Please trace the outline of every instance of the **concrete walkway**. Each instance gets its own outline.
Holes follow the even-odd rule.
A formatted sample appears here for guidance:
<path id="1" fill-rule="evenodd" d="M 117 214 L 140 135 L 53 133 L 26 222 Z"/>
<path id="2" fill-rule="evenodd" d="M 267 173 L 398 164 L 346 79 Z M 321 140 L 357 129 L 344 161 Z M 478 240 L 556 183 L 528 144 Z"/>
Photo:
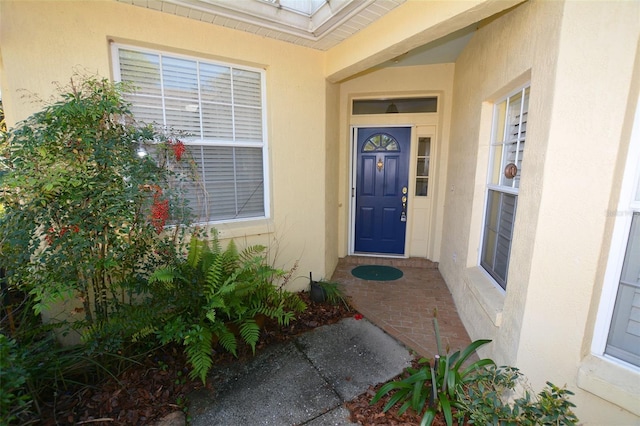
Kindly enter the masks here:
<path id="1" fill-rule="evenodd" d="M 297 425 L 323 426 L 328 425 L 354 425 L 348 419 L 349 413 L 343 404 L 364 392 L 372 385 L 385 382 L 399 374 L 411 363 L 412 356 L 405 346 L 365 319 L 347 318 L 335 324 L 320 327 L 302 335 L 289 342 L 269 347 L 247 363 L 235 363 L 226 367 L 215 367 L 210 374 L 214 391 L 204 390 L 193 396 L 190 411 L 192 426 Z"/>

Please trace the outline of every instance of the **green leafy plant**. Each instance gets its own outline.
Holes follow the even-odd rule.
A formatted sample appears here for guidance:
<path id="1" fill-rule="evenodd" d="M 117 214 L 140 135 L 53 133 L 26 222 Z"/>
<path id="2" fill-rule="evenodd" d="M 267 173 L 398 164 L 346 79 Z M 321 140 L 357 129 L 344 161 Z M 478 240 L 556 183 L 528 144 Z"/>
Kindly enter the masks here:
<path id="1" fill-rule="evenodd" d="M 143 325 L 137 321 L 138 329 L 131 338 L 139 339 L 155 334 L 162 344 L 173 342 L 183 344 L 189 361 L 193 367 L 190 377 L 199 377 L 204 383 L 207 373 L 212 365 L 212 350 L 215 343 L 237 356 L 239 338 L 254 350 L 260 336 L 261 327 L 260 323 L 263 318 L 275 320 L 280 325 L 288 325 L 306 306 L 298 296 L 283 289 L 285 282 L 277 287 L 277 280 L 287 278 L 290 274 L 267 265 L 263 246 L 250 246 L 239 252 L 233 240 L 223 249 L 215 234 L 211 245 L 204 239 L 192 238 L 186 258 L 178 258 L 173 262 L 158 269 L 149 277 L 148 298 L 130 313 L 148 321 Z M 122 320 L 131 322 L 131 316 L 123 315 Z"/>
<path id="2" fill-rule="evenodd" d="M 348 308 L 350 307 L 340 287 L 340 283 L 322 280 L 316 281 L 311 280 L 311 287 L 317 286 L 319 289 L 320 296 L 319 294 L 320 299 L 325 300 L 331 304 L 334 305 L 342 303 Z M 315 291 L 312 287 L 311 292 Z M 313 300 L 313 294 L 312 297 Z"/>
<path id="3" fill-rule="evenodd" d="M 174 226 L 171 233 L 164 232 L 164 225 L 171 219 L 175 225 L 188 223 L 182 195 L 177 189 L 178 175 L 172 171 L 184 153 L 182 143 L 149 126 L 135 121 L 122 95 L 129 87 L 96 77 L 73 78 L 70 86 L 63 89 L 58 101 L 46 106 L 3 135 L 0 157 L 1 185 L 5 212 L 0 219 L 0 266 L 6 269 L 10 285 L 31 293 L 36 301 L 34 308 L 37 314 L 56 301 L 75 299 L 80 306 L 73 311 L 85 320 L 78 325 L 102 325 L 120 306 L 135 301 L 140 284 L 161 253 L 171 254 L 180 235 L 185 232 L 184 226 Z M 155 155 L 138 156 L 137 152 L 146 146 L 146 151 Z"/>
<path id="4" fill-rule="evenodd" d="M 459 400 L 459 417 L 460 423 L 468 419 L 469 423 L 487 425 L 572 425 L 577 424 L 578 419 L 571 409 L 576 406 L 568 400 L 573 393 L 565 388 L 560 388 L 548 381 L 541 392 L 536 395 L 526 384 L 522 373 L 515 367 L 504 366 L 500 367 L 490 366 L 476 372 L 473 380 L 469 382 Z M 522 393 L 519 398 L 512 397 L 518 393 Z"/>
<path id="5" fill-rule="evenodd" d="M 432 364 L 430 360 L 423 358 L 418 361 L 420 368 L 407 368 L 408 377 L 387 383 L 380 388 L 370 403 L 375 403 L 383 397 L 393 391 L 393 395 L 384 407 L 385 412 L 397 404 L 401 404 L 397 413 L 401 414 L 410 408 L 417 413 L 424 413 L 421 425 L 431 425 L 437 413 L 442 412 L 448 426 L 453 424 L 454 409 L 458 406 L 458 395 L 469 381 L 473 379 L 473 372 L 484 366 L 495 364 L 491 359 L 480 359 L 468 365 L 464 364 L 475 352 L 478 348 L 490 342 L 490 340 L 478 340 L 473 342 L 462 351 L 457 351 L 451 354 L 443 353 L 439 335 L 439 328 L 437 319 L 434 314 L 433 321 L 439 353 L 435 357 Z"/>
<path id="6" fill-rule="evenodd" d="M 9 322 L 6 310 L 0 320 L 0 424 L 35 424 L 59 394 L 76 389 L 78 385 L 89 383 L 99 377 L 111 376 L 118 373 L 123 357 L 117 354 L 99 354 L 95 357 L 88 357 L 83 346 L 79 345 L 69 346 L 61 346 L 52 332 L 53 326 L 40 323 L 30 310 L 30 300 L 26 298 L 18 302 L 22 305 L 14 304 L 13 323 Z"/>
<path id="7" fill-rule="evenodd" d="M 410 409 L 422 415 L 421 426 L 432 424 L 438 413 L 442 413 L 447 426 L 453 425 L 454 418 L 461 424 L 500 425 L 574 425 L 579 421 L 571 409 L 576 406 L 569 401 L 572 392 L 549 383 L 537 396 L 527 388 L 520 398 L 512 398 L 518 386 L 523 386 L 522 375 L 516 367 L 497 367 L 492 359 L 482 359 L 468 363 L 477 349 L 491 341 L 489 340 L 476 340 L 464 349 L 453 353 L 443 353 L 437 318 L 434 313 L 433 323 L 435 331 L 438 353 L 432 362 L 424 358 L 418 360 L 419 368 L 410 367 L 405 370 L 405 378 L 384 384 L 377 392 L 371 401 L 373 405 L 386 395 L 391 395 L 383 408 L 385 412 L 399 404 L 398 415 Z"/>
<path id="8" fill-rule="evenodd" d="M 0 424 L 8 424 L 18 419 L 18 415 L 24 411 L 28 411 L 31 400 L 30 396 L 26 390 L 26 385 L 28 378 L 28 373 L 25 368 L 25 354 L 20 349 L 16 341 L 0 333 Z"/>

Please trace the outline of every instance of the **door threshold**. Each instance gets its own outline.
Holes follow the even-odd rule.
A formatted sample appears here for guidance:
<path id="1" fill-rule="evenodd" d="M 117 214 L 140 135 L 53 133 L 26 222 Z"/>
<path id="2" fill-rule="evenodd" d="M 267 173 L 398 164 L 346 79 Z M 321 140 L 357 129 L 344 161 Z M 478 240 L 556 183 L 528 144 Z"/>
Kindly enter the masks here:
<path id="1" fill-rule="evenodd" d="M 402 259 L 408 259 L 408 256 L 398 254 L 378 253 L 353 252 L 355 253 L 352 253 L 348 255 L 350 256 L 371 257 L 381 258 Z"/>

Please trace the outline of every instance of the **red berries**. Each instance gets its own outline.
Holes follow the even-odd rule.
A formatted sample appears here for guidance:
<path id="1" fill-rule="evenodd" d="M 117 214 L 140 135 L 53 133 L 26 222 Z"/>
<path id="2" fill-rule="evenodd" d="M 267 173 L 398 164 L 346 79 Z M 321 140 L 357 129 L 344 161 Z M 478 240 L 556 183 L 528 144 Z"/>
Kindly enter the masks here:
<path id="1" fill-rule="evenodd" d="M 176 160 L 179 161 L 181 160 L 182 156 L 186 150 L 186 148 L 183 142 L 179 140 L 177 140 L 174 142 L 170 141 L 168 142 L 174 153 Z"/>

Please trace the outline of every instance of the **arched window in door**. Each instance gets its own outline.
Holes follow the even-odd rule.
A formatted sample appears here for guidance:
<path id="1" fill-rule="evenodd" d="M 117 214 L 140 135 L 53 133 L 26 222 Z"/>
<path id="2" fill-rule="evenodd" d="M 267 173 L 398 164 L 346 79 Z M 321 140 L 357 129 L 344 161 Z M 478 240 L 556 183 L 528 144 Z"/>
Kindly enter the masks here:
<path id="1" fill-rule="evenodd" d="M 396 139 L 390 135 L 383 133 L 379 133 L 373 135 L 366 140 L 363 145 L 362 150 L 364 152 L 387 151 L 387 152 L 400 151 L 400 146 Z"/>

